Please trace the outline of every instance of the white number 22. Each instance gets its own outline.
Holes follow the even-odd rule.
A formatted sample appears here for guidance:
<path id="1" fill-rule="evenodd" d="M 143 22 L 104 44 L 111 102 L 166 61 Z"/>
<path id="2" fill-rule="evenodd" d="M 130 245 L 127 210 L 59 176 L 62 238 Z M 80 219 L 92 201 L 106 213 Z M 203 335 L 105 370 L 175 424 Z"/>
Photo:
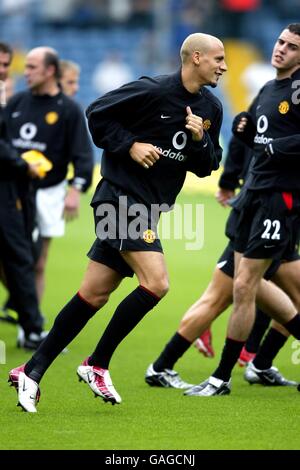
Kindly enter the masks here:
<path id="1" fill-rule="evenodd" d="M 279 220 L 275 220 L 271 221 L 270 219 L 265 219 L 267 220 L 264 220 L 263 224 L 266 228 L 262 235 L 261 234 L 261 238 L 266 239 L 279 240 L 280 238 L 280 229 L 281 225 Z M 273 234 L 270 233 L 272 226 L 274 229 Z"/>

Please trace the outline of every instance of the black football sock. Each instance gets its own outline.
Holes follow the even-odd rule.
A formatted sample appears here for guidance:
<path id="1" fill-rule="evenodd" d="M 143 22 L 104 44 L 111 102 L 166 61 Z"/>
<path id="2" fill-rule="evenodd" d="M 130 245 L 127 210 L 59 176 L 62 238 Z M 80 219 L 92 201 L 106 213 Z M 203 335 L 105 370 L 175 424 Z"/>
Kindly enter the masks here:
<path id="1" fill-rule="evenodd" d="M 245 343 L 244 341 L 239 341 L 228 338 L 226 339 L 219 365 L 215 371 L 212 375 L 213 376 L 226 382 L 228 382 L 231 376 L 232 369 L 233 369 L 239 357 L 241 351 Z"/>
<path id="2" fill-rule="evenodd" d="M 185 352 L 191 345 L 191 342 L 187 340 L 177 332 L 175 334 L 167 344 L 162 352 L 158 358 L 153 364 L 153 369 L 157 372 L 163 371 L 165 369 L 173 369 L 174 365 L 177 361 Z"/>
<path id="3" fill-rule="evenodd" d="M 90 365 L 96 365 L 107 370 L 111 358 L 116 348 L 121 342 L 134 328 L 151 309 L 159 302 L 160 298 L 146 289 L 142 286 L 139 286 L 132 292 L 120 303 L 104 332 L 95 350 L 88 360 Z"/>
<path id="4" fill-rule="evenodd" d="M 260 343 L 266 331 L 270 324 L 271 318 L 259 309 L 257 307 L 255 321 L 252 329 L 247 341 L 246 340 L 245 348 L 248 352 L 252 353 L 256 353 L 258 351 Z"/>
<path id="5" fill-rule="evenodd" d="M 260 347 L 256 356 L 253 361 L 254 366 L 258 369 L 262 370 L 269 369 L 272 365 L 274 359 L 287 340 L 287 337 L 275 329 L 271 328 L 264 339 Z"/>
<path id="6" fill-rule="evenodd" d="M 80 297 L 79 292 L 68 302 L 55 319 L 53 326 L 49 333 L 32 357 L 27 363 L 24 370 L 25 374 L 38 383 L 50 365 L 61 352 L 78 334 L 84 327 L 90 318 L 96 313 L 97 309 Z"/>
<path id="7" fill-rule="evenodd" d="M 290 321 L 283 325 L 296 339 L 300 340 L 300 316 L 298 312 Z"/>

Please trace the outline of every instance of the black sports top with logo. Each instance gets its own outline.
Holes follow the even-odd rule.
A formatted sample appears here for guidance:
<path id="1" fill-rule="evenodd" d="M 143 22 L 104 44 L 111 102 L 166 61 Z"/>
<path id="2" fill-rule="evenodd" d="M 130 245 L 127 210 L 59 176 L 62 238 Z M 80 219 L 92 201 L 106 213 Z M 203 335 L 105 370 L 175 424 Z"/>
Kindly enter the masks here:
<path id="1" fill-rule="evenodd" d="M 255 157 L 255 161 L 252 171 L 253 179 L 249 188 L 254 190 L 271 189 L 286 191 L 295 191 L 300 192 L 300 68 L 290 78 L 279 80 L 273 80 L 267 83 L 259 93 L 256 105 L 256 134 L 254 138 L 254 144 L 253 148 Z"/>
<path id="2" fill-rule="evenodd" d="M 12 96 L 5 109 L 5 117 L 8 139 L 19 154 L 31 149 L 41 151 L 53 164 L 53 169 L 47 173 L 45 178 L 37 182 L 39 187 L 48 187 L 57 184 L 65 179 L 69 163 L 72 162 L 74 166 L 74 179 L 80 182 L 83 190 L 87 189 L 91 180 L 93 165 L 93 155 L 84 114 L 76 102 L 61 92 L 54 96 L 44 95 L 40 96 L 34 95 L 29 91 L 24 91 Z"/>
<path id="3" fill-rule="evenodd" d="M 89 106 L 86 113 L 88 118 L 89 128 L 95 144 L 104 150 L 101 165 L 101 170 L 104 180 L 118 187 L 126 194 L 131 194 L 137 200 L 147 204 L 163 204 L 172 205 L 183 185 L 187 171 L 191 171 L 200 177 L 206 176 L 218 168 L 222 153 L 219 141 L 219 136 L 222 119 L 222 104 L 206 87 L 196 94 L 189 93 L 182 84 L 180 71 L 173 74 L 153 78 L 142 77 L 138 80 L 125 85 L 99 98 Z M 162 154 L 159 160 L 149 169 L 145 169 L 130 157 L 129 150 L 134 142 L 150 143 L 161 150 Z M 205 132 L 203 139 L 199 142 L 193 141 L 190 131 L 185 128 L 187 112 L 186 106 L 191 107 L 193 113 L 203 118 Z M 100 182 L 92 202 L 105 200 L 104 185 Z"/>

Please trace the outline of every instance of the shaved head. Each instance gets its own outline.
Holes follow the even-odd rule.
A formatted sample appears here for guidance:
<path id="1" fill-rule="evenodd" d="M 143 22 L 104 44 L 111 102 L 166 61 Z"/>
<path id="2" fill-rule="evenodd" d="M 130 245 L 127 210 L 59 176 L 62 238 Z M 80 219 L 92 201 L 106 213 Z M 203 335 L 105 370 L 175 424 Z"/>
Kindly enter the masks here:
<path id="1" fill-rule="evenodd" d="M 222 42 L 216 37 L 208 34 L 200 33 L 195 33 L 188 36 L 184 41 L 181 47 L 180 53 L 182 64 L 187 63 L 192 56 L 195 51 L 205 54 L 209 51 L 214 47 L 219 46 L 223 47 Z"/>

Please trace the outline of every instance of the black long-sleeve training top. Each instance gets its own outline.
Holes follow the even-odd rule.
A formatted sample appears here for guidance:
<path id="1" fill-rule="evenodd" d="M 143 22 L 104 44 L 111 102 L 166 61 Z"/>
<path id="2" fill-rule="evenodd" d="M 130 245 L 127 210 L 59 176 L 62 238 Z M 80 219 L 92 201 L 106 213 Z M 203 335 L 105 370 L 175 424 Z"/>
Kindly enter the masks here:
<path id="1" fill-rule="evenodd" d="M 86 111 L 90 132 L 96 145 L 104 149 L 101 168 L 102 176 L 108 181 L 145 204 L 164 204 L 172 205 L 183 185 L 187 171 L 191 171 L 200 177 L 210 175 L 212 171 L 217 169 L 222 155 L 222 150 L 219 144 L 219 136 L 222 119 L 222 104 L 211 92 L 204 88 L 194 95 L 183 87 L 180 70 L 173 74 L 153 78 L 142 77 L 138 80 L 125 85 L 101 97 L 91 104 Z M 160 158 L 150 169 L 145 169 L 130 157 L 129 151 L 134 142 L 150 143 L 163 151 Z M 194 114 L 203 118 L 205 131 L 203 139 L 199 142 L 193 141 L 190 131 L 185 128 L 187 112 L 186 106 L 190 106 Z M 103 200 L 103 191 L 96 191 L 93 201 Z"/>
<path id="2" fill-rule="evenodd" d="M 81 184 L 83 190 L 87 189 L 91 181 L 93 166 L 93 157 L 84 115 L 76 102 L 61 92 L 54 96 L 44 95 L 34 95 L 29 90 L 15 94 L 9 101 L 5 109 L 5 116 L 8 139 L 19 154 L 32 149 L 40 151 L 53 163 L 53 167 L 44 179 L 38 181 L 38 186 L 42 188 L 52 186 L 64 180 L 67 173 L 68 165 L 71 161 L 74 166 L 74 180 Z"/>
<path id="3" fill-rule="evenodd" d="M 253 139 L 253 152 L 255 160 L 252 170 L 252 181 L 249 188 L 253 190 L 267 190 L 272 189 L 282 191 L 300 191 L 300 68 L 291 77 L 281 80 L 273 80 L 267 83 L 260 91 L 256 101 L 255 115 L 253 121 L 254 126 Z M 242 133 L 235 133 L 236 137 L 243 138 Z"/>

